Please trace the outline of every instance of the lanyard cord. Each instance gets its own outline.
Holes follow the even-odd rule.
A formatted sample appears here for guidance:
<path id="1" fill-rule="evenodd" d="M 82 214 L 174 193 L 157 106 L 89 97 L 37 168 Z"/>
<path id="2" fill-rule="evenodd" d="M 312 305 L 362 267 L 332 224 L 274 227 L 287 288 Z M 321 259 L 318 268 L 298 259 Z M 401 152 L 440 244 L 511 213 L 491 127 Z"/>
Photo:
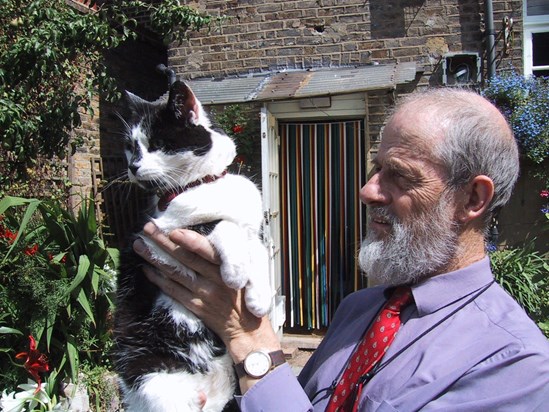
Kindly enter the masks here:
<path id="1" fill-rule="evenodd" d="M 371 371 L 361 376 L 358 381 L 357 386 L 363 387 L 367 383 L 380 371 L 384 368 L 411 346 L 455 314 L 483 294 L 496 280 L 493 280 L 481 288 L 481 290 L 440 320 L 436 323 L 427 329 L 384 362 L 376 364 Z M 319 390 L 311 397 L 312 401 L 323 392 L 327 393 L 312 404 L 314 405 L 332 394 L 348 362 L 348 359 L 345 364 L 329 387 Z M 373 321 L 376 318 L 375 315 L 368 325 L 362 336 L 363 337 L 370 327 Z M 352 355 L 360 343 L 360 339 L 351 353 Z M 380 310 L 382 310 L 383 304 Z"/>
<path id="2" fill-rule="evenodd" d="M 494 279 L 486 285 L 477 293 L 440 320 L 422 333 L 402 348 L 396 353 L 384 362 L 376 365 L 368 374 L 362 375 L 359 379 L 359 383 L 363 384 L 369 382 L 373 377 L 376 374 L 383 369 L 406 350 L 415 343 L 433 330 L 466 306 L 472 302 L 485 292 L 495 281 Z"/>

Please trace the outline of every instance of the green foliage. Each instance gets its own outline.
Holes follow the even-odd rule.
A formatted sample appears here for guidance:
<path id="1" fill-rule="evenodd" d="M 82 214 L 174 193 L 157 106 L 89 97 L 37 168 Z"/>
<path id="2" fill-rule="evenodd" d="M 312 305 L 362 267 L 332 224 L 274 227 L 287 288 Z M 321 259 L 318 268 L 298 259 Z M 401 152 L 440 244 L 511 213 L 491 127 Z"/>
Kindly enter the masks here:
<path id="1" fill-rule="evenodd" d="M 498 283 L 510 294 L 515 298 L 548 337 L 549 337 L 549 261 L 547 257 L 534 250 L 531 244 L 523 248 L 514 248 L 497 251 L 490 254 L 490 258 L 493 272 Z"/>
<path id="2" fill-rule="evenodd" d="M 9 156 L 12 164 L 23 176 L 26 169 L 40 154 L 48 158 L 64 156 L 70 144 L 77 145 L 78 141 L 71 137 L 71 131 L 81 124 L 80 112 L 85 111 L 92 113 L 92 97 L 98 95 L 112 101 L 120 96 L 113 78 L 108 75 L 102 52 L 114 49 L 124 42 L 137 37 L 138 21 L 155 29 L 166 41 L 181 40 L 186 30 L 196 30 L 211 23 L 212 17 L 201 14 L 186 6 L 180 6 L 177 0 L 154 2 L 117 0 L 106 2 L 100 7 L 94 7 L 88 12 L 77 11 L 66 2 L 57 0 L 6 0 L 0 8 L 0 132 L 4 156 Z"/>
<path id="3" fill-rule="evenodd" d="M 11 327 L 7 324 L 6 320 L 9 314 L 0 312 L 0 363 L 5 364 L 11 361 L 11 353 L 14 352 L 13 348 L 7 345 L 7 341 L 11 334 L 15 338 L 21 337 L 23 336 L 22 332 L 17 329 Z M 12 367 L 8 368 L 0 368 L 0 382 L 11 382 L 15 383 L 20 381 L 19 377 L 23 375 L 23 369 L 12 363 Z M 0 283 L 0 296 L 2 293 L 2 286 Z M 0 389 L 3 387 L 0 383 Z"/>
<path id="4" fill-rule="evenodd" d="M 110 324 L 115 276 L 114 268 L 117 261 L 117 251 L 106 247 L 101 238 L 95 216 L 95 208 L 92 200 L 84 201 L 77 215 L 66 210 L 56 201 L 6 197 L 0 201 L 0 254 L 3 258 L 0 263 L 0 312 L 6 325 L 35 337 L 39 347 L 46 348 L 56 381 L 69 378 L 76 382 L 80 363 L 99 365 L 106 360 L 102 357 L 111 345 Z M 17 352 L 24 350 L 27 345 L 26 339 L 16 335 L 0 336 L 0 347 L 9 348 Z M 13 387 L 16 382 L 2 366 L 2 387 Z M 53 384 L 48 388 L 59 388 Z"/>
<path id="5" fill-rule="evenodd" d="M 249 163 L 254 153 L 253 143 L 254 137 L 257 133 L 257 125 L 252 117 L 251 113 L 253 113 L 249 107 L 237 104 L 233 104 L 224 107 L 223 110 L 217 111 L 214 109 L 212 112 L 213 119 L 219 126 L 223 130 L 234 140 L 237 146 L 238 157 L 234 160 L 238 163 Z"/>
<path id="6" fill-rule="evenodd" d="M 97 366 L 85 365 L 82 369 L 84 379 L 84 383 L 88 391 L 90 399 L 90 404 L 91 410 L 99 412 L 112 409 L 113 404 L 119 396 L 117 384 L 115 384 L 116 376 L 114 372 L 103 366 Z"/>

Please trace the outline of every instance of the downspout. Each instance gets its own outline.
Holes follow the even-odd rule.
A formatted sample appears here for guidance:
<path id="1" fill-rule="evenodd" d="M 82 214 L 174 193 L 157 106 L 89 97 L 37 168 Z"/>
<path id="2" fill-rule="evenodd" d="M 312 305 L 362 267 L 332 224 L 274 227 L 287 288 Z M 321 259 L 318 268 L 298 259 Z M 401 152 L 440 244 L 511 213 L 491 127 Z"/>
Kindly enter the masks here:
<path id="1" fill-rule="evenodd" d="M 495 42 L 495 37 L 496 35 L 494 27 L 493 10 L 493 4 L 492 0 L 485 0 L 485 9 L 486 31 L 487 63 L 487 78 L 488 80 L 494 77 L 496 72 Z"/>

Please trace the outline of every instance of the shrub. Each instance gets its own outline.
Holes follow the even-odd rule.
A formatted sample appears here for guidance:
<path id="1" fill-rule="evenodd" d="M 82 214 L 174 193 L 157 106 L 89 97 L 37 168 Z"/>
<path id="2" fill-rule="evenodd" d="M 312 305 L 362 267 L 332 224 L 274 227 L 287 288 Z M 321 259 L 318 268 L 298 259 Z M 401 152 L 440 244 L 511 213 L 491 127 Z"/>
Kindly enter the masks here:
<path id="1" fill-rule="evenodd" d="M 547 257 L 534 250 L 531 244 L 523 248 L 512 248 L 489 253 L 493 272 L 497 281 L 507 292 L 513 296 L 549 338 L 549 262 Z"/>
<path id="2" fill-rule="evenodd" d="M 115 278 L 114 268 L 117 260 L 117 251 L 106 247 L 102 241 L 96 220 L 93 199 L 86 200 L 77 214 L 66 210 L 56 201 L 6 197 L 0 201 L 0 256 L 4 256 L 0 262 L 0 311 L 3 315 L 3 323 L 12 329 L 21 331 L 24 335 L 12 334 L 1 335 L 0 347 L 19 352 L 28 347 L 28 335 L 34 335 L 40 348 L 47 353 L 56 381 L 50 388 L 59 388 L 58 383 L 68 378 L 77 381 L 80 363 L 88 363 L 94 365 L 105 364 L 103 355 L 111 346 L 110 319 Z M 4 361 L 0 370 L 0 386 L 14 390 L 16 383 L 21 382 L 24 371 L 13 368 L 13 359 L 10 366 Z"/>
<path id="3" fill-rule="evenodd" d="M 538 167 L 533 174 L 540 178 L 549 186 L 549 177 L 547 165 L 549 158 L 549 78 L 533 77 L 527 78 L 513 71 L 509 71 L 495 77 L 489 81 L 486 87 L 482 90 L 482 94 L 494 103 L 503 113 L 509 121 L 522 154 L 532 161 Z"/>

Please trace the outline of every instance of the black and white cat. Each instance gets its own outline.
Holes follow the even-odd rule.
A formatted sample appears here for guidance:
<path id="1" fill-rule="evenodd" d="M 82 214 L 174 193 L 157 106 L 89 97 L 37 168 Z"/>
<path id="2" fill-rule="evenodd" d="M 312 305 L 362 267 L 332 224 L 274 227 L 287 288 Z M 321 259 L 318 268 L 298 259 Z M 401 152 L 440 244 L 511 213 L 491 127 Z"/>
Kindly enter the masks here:
<path id="1" fill-rule="evenodd" d="M 262 217 L 261 196 L 255 185 L 245 177 L 225 172 L 236 154 L 234 142 L 224 133 L 213 129 L 207 115 L 191 90 L 184 82 L 178 80 L 171 84 L 168 97 L 150 103 L 128 92 L 134 120 L 128 124 L 126 151 L 129 179 L 142 187 L 156 192 L 158 201 L 152 221 L 166 233 L 177 228 L 192 228 L 206 235 L 221 258 L 221 275 L 227 285 L 236 289 L 244 288 L 246 305 L 257 317 L 268 313 L 273 295 L 269 285 L 267 252 L 260 239 Z M 126 411 L 221 411 L 230 408 L 237 384 L 232 361 L 220 339 L 189 311 L 162 293 L 145 278 L 142 269 L 145 261 L 129 248 L 121 256 L 115 317 L 115 343 L 114 356 L 115 368 L 119 375 Z M 196 276 L 191 270 L 183 266 L 143 237 L 156 260 L 169 264 L 183 276 Z M 199 392 L 206 394 L 207 401 L 203 409 L 199 409 Z"/>

